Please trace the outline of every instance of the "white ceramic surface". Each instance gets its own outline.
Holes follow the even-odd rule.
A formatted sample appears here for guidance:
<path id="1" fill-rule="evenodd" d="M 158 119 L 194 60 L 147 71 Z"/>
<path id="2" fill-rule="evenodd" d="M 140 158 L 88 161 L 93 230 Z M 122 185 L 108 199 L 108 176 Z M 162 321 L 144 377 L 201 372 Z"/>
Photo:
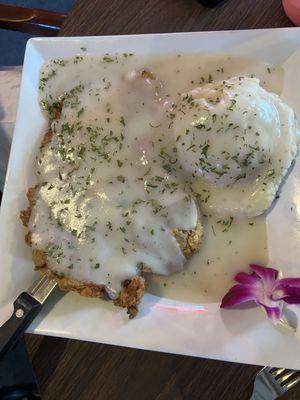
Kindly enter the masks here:
<path id="1" fill-rule="evenodd" d="M 300 30 L 296 28 L 225 32 L 215 32 L 107 37 L 59 38 L 51 39 L 30 39 L 26 51 L 19 106 L 0 217 L 0 252 L 1 256 L 0 305 L 5 305 L 34 279 L 30 257 L 30 249 L 23 245 L 24 232 L 18 220 L 19 210 L 27 204 L 24 193 L 34 181 L 32 162 L 45 122 L 39 108 L 37 94 L 39 69 L 45 59 L 82 54 L 81 47 L 87 47 L 87 54 L 98 55 L 107 52 L 130 52 L 145 53 L 176 52 L 227 52 L 285 65 L 286 78 L 283 96 L 294 107 L 300 119 L 299 74 L 300 57 L 296 51 L 300 44 Z M 70 293 L 66 295 L 55 294 L 30 328 L 31 332 L 67 337 L 139 348 L 254 364 L 280 366 L 300 369 L 300 327 L 295 334 L 273 327 L 265 318 L 263 313 L 256 308 L 241 311 L 220 310 L 218 303 L 198 304 L 177 301 L 146 294 L 141 305 L 139 315 L 132 321 L 128 320 L 124 311 L 114 307 L 110 303 L 89 299 Z M 281 267 L 285 275 L 300 275 L 299 257 L 300 253 L 300 165 L 299 161 L 284 185 L 283 194 L 268 216 L 268 244 L 272 265 Z M 294 305 L 291 309 L 296 319 L 300 317 L 300 309 Z"/>
<path id="2" fill-rule="evenodd" d="M 4 183 L 12 136 L 16 117 L 22 69 L 21 67 L 13 67 L 4 70 L 0 70 L 0 189 L 2 192 Z"/>

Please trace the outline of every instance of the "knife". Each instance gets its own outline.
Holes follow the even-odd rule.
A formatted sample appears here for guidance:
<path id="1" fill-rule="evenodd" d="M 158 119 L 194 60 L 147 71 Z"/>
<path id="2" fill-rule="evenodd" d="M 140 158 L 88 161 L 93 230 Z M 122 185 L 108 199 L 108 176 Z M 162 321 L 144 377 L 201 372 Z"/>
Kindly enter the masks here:
<path id="1" fill-rule="evenodd" d="M 66 16 L 67 15 L 40 9 L 36 9 L 6 4 L 0 4 L 0 28 L 15 30 L 37 35 L 52 36 L 57 34 L 65 21 Z"/>
<path id="2" fill-rule="evenodd" d="M 0 359 L 11 349 L 17 344 L 19 339 L 31 323 L 41 310 L 46 300 L 57 285 L 57 282 L 46 275 L 44 275 L 28 289 L 20 294 L 13 304 L 13 313 L 9 319 L 0 327 Z"/>

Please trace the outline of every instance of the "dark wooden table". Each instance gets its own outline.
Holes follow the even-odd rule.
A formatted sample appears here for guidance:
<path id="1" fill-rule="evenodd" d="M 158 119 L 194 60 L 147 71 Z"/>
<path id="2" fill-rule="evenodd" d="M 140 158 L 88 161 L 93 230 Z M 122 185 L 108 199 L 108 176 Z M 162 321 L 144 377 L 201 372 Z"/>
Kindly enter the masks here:
<path id="1" fill-rule="evenodd" d="M 56 338 L 27 335 L 28 348 L 42 393 L 45 400 L 137 400 L 249 400 L 255 375 L 259 371 L 259 367 L 228 363 L 182 356 L 150 352 L 98 344 Z M 140 33 L 237 29 L 286 27 L 292 25 L 283 12 L 280 0 L 228 0 L 214 9 L 205 8 L 194 0 L 78 0 L 61 31 L 61 35 L 94 35 Z M 283 398 L 291 400 L 300 400 L 300 385 Z"/>

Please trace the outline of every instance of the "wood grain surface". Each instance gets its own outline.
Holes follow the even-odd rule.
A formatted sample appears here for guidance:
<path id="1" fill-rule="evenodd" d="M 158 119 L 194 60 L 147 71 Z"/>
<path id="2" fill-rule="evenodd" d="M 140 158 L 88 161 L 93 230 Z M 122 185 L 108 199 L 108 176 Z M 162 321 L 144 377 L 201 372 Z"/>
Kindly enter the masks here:
<path id="1" fill-rule="evenodd" d="M 44 400 L 203 400 L 248 400 L 251 394 L 254 378 L 260 367 L 229 363 L 183 356 L 165 354 L 50 337 L 26 335 L 28 348 Z M 162 32 L 286 27 L 292 25 L 283 12 L 280 0 L 228 0 L 214 9 L 205 8 L 194 0 L 78 0 L 66 21 L 60 34 L 64 36 L 122 34 Z M 300 400 L 300 385 L 281 399 Z"/>
<path id="2" fill-rule="evenodd" d="M 61 35 L 67 36 L 148 33 L 163 32 L 222 30 L 285 27 L 293 25 L 284 14 L 280 0 L 226 0 L 215 8 L 205 8 L 195 0 L 78 0 L 65 23 Z"/>

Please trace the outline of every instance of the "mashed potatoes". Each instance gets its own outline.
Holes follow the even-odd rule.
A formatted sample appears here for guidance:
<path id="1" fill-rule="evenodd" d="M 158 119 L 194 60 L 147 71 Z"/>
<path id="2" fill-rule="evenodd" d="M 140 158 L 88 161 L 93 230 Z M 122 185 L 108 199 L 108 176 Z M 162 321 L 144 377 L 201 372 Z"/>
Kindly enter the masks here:
<path id="1" fill-rule="evenodd" d="M 181 102 L 177 105 L 173 127 L 180 163 L 185 172 L 194 179 L 193 187 L 204 208 L 217 214 L 244 215 L 249 217 L 259 215 L 269 208 L 276 195 L 279 186 L 296 155 L 299 132 L 296 119 L 293 110 L 276 95 L 268 92 L 261 87 L 258 79 L 246 77 L 238 77 L 230 79 L 211 83 L 192 90 L 182 96 Z"/>

